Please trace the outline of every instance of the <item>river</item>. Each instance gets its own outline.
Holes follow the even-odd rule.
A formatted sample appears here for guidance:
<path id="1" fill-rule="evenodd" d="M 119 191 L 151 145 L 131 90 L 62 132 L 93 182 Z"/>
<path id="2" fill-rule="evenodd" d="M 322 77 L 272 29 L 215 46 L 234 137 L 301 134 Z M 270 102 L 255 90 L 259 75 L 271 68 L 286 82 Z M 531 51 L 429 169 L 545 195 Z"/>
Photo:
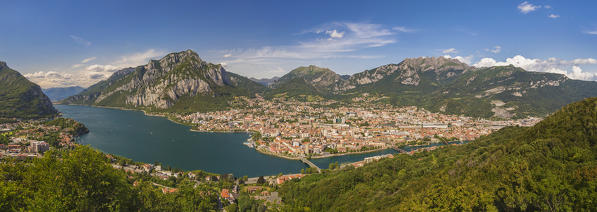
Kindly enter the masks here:
<path id="1" fill-rule="evenodd" d="M 138 161 L 149 163 L 159 162 L 166 166 L 176 167 L 185 170 L 202 170 L 215 173 L 231 173 L 238 177 L 245 175 L 251 177 L 293 173 L 297 173 L 308 166 L 297 160 L 289 160 L 263 154 L 242 144 L 250 137 L 248 133 L 215 133 L 190 131 L 190 127 L 172 122 L 163 117 L 147 116 L 142 112 L 138 111 L 83 106 L 65 105 L 54 105 L 65 117 L 72 118 L 84 124 L 89 128 L 90 132 L 80 137 L 77 141 L 82 144 L 87 144 L 101 151 L 126 157 Z M 348 155 L 310 160 L 321 168 L 327 168 L 330 163 L 338 162 L 339 164 L 359 161 L 371 156 L 397 152 L 390 149 L 373 153 Z"/>

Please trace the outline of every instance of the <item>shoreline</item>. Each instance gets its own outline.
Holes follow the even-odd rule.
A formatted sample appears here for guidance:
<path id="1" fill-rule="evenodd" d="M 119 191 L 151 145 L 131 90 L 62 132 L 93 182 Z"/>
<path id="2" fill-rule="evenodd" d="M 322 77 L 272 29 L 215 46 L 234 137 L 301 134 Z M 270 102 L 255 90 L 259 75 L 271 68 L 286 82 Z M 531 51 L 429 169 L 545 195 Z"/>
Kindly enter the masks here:
<path id="1" fill-rule="evenodd" d="M 237 130 L 239 131 L 231 130 L 215 130 L 211 131 L 207 130 L 199 130 L 193 129 L 193 126 L 183 123 L 177 121 L 170 118 L 169 116 L 160 114 L 156 114 L 148 112 L 142 109 L 136 109 L 120 107 L 108 106 L 87 105 L 79 104 L 57 104 L 60 105 L 64 105 L 85 106 L 101 108 L 113 109 L 129 111 L 138 111 L 143 112 L 144 116 L 162 117 L 174 123 L 190 127 L 190 131 L 194 132 L 213 133 L 246 133 L 250 135 L 253 133 L 245 130 Z M 309 157 L 312 159 L 319 159 L 337 157 L 349 155 L 355 155 L 364 154 L 386 150 L 392 147 L 388 147 L 386 148 L 376 149 L 364 151 L 356 152 L 348 152 L 336 154 L 313 156 Z M 263 154 L 285 159 L 290 160 L 300 160 L 300 157 L 295 157 L 282 155 L 274 153 L 267 151 L 260 150 L 256 147 L 252 148 L 250 147 L 246 147 L 253 149 L 258 152 Z"/>

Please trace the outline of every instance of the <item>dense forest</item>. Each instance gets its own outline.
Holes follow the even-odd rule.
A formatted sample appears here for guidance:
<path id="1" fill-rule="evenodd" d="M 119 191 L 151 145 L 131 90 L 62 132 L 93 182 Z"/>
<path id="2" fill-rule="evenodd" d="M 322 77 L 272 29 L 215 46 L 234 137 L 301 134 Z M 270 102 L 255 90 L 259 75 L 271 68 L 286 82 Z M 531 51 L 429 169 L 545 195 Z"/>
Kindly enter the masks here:
<path id="1" fill-rule="evenodd" d="M 286 183 L 280 190 L 288 211 L 426 211 L 434 210 L 465 211 L 475 210 L 500 211 L 543 211 L 576 210 L 597 211 L 597 98 L 590 98 L 566 106 L 533 127 L 508 127 L 465 145 L 449 147 L 434 151 L 421 153 L 412 156 L 400 155 L 393 159 L 387 159 L 357 169 L 351 168 L 319 175 L 313 175 Z"/>

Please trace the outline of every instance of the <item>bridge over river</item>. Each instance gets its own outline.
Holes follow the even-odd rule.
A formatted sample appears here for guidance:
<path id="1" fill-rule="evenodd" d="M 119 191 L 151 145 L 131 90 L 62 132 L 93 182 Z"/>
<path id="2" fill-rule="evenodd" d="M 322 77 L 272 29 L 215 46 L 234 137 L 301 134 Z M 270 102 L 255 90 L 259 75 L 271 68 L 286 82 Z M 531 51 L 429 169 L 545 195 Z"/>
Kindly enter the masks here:
<path id="1" fill-rule="evenodd" d="M 303 157 L 301 157 L 300 160 L 304 163 L 308 165 L 312 168 L 314 168 L 319 172 L 317 173 L 321 173 L 321 169 L 316 165 L 310 161 Z"/>

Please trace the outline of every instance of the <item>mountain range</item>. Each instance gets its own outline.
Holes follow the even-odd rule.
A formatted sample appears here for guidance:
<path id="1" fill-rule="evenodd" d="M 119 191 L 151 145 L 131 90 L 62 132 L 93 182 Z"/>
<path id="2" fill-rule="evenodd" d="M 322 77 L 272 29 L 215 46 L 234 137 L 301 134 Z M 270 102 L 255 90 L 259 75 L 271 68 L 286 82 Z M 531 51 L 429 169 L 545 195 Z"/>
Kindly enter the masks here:
<path id="1" fill-rule="evenodd" d="M 52 101 L 58 101 L 77 94 L 85 90 L 85 88 L 78 86 L 71 86 L 69 87 L 58 87 L 43 89 L 42 90 L 50 99 Z"/>
<path id="2" fill-rule="evenodd" d="M 9 68 L 5 62 L 0 61 L 0 118 L 23 118 L 27 119 L 32 118 L 43 118 L 55 116 L 58 112 L 53 106 L 49 98 L 44 94 L 39 86 L 31 82 L 18 72 Z"/>
<path id="3" fill-rule="evenodd" d="M 202 61 L 195 52 L 188 50 L 182 52 L 172 53 L 159 60 L 152 60 L 147 65 L 124 69 L 116 72 L 113 76 L 92 86 L 79 94 L 63 100 L 63 104 L 79 104 L 177 111 L 205 111 L 226 108 L 231 97 L 262 95 L 268 98 L 283 96 L 293 98 L 315 96 L 349 102 L 355 97 L 370 94 L 384 96 L 377 101 L 400 106 L 412 105 L 422 107 L 431 111 L 452 114 L 462 114 L 476 117 L 517 118 L 532 116 L 544 116 L 569 103 L 597 95 L 597 82 L 570 79 L 563 74 L 531 72 L 512 66 L 500 66 L 484 68 L 473 67 L 454 59 L 442 57 L 430 57 L 410 58 L 396 64 L 388 64 L 348 76 L 340 75 L 329 69 L 312 65 L 296 68 L 275 81 L 250 79 L 227 71 L 220 65 L 216 65 Z"/>

